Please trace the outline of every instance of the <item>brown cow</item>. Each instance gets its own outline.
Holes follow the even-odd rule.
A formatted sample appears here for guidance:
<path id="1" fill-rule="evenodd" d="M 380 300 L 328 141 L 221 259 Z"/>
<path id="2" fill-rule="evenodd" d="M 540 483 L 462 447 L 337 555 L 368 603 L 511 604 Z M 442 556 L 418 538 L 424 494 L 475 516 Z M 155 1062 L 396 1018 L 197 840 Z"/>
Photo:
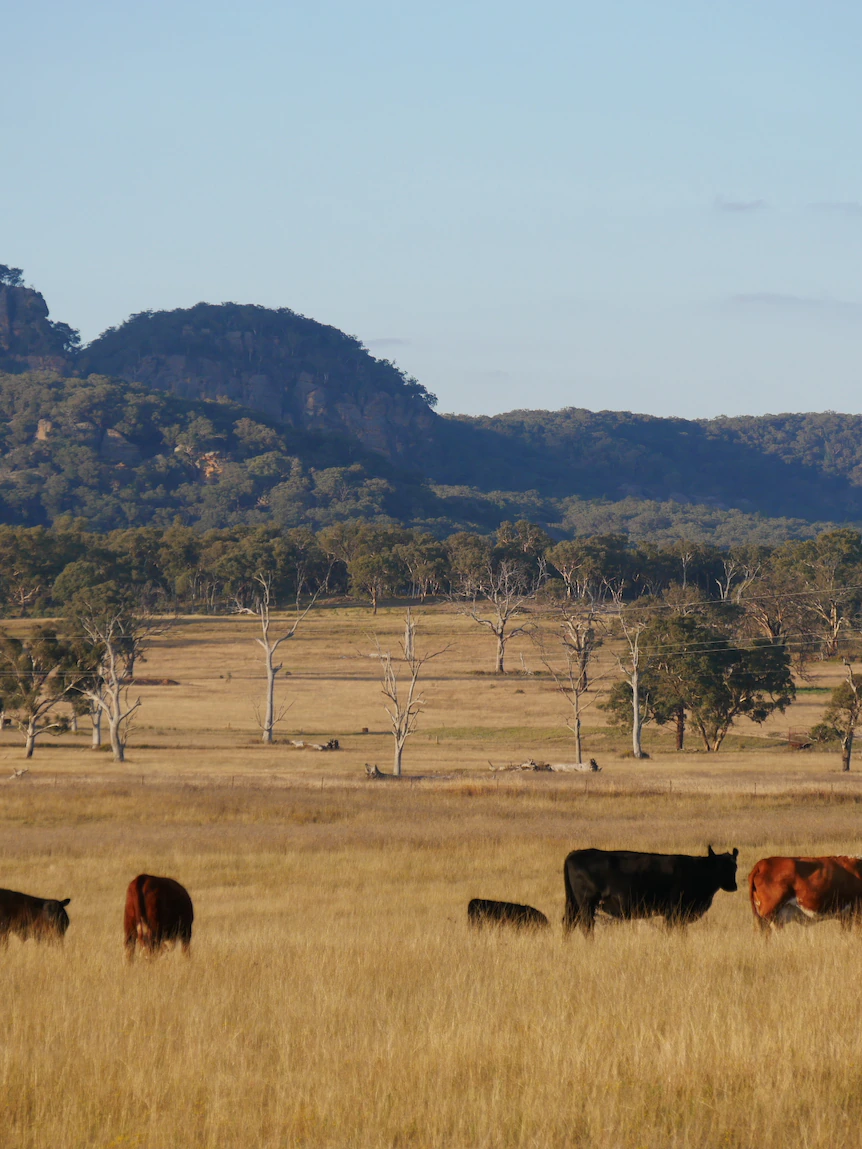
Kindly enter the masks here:
<path id="1" fill-rule="evenodd" d="M 63 900 L 45 899 L 14 891 L 0 889 L 0 945 L 7 946 L 9 934 L 14 933 L 23 941 L 29 939 L 61 942 L 70 923 L 65 908 L 70 902 L 69 897 Z"/>
<path id="2" fill-rule="evenodd" d="M 127 890 L 124 920 L 124 928 L 126 955 L 130 961 L 134 958 L 136 944 L 141 946 L 145 953 L 152 955 L 159 951 L 169 942 L 179 941 L 185 954 L 189 952 L 194 914 L 191 898 L 183 886 L 171 878 L 141 874 L 130 883 Z"/>
<path id="3" fill-rule="evenodd" d="M 826 856 L 822 857 L 770 857 L 758 861 L 749 875 L 749 889 L 752 908 L 757 924 L 764 930 L 780 928 L 789 922 L 809 923 L 832 918 L 839 920 L 845 929 L 862 920 L 862 859 L 850 856 Z"/>

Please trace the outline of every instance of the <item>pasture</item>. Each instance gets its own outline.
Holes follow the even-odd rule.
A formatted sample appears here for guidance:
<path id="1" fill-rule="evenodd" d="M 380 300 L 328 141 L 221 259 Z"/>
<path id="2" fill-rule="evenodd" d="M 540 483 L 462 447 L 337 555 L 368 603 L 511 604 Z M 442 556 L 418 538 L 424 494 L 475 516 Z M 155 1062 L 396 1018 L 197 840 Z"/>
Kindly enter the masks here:
<path id="1" fill-rule="evenodd" d="M 719 755 L 673 752 L 670 734 L 648 734 L 649 762 L 624 759 L 625 739 L 587 712 L 586 751 L 603 765 L 600 775 L 491 772 L 488 762 L 571 761 L 561 702 L 547 679 L 534 674 L 475 675 L 492 665 L 492 641 L 470 622 L 438 608 L 419 611 L 418 644 L 452 648 L 428 667 L 427 709 L 405 753 L 405 770 L 422 781 L 366 782 L 364 762 L 391 768 L 371 635 L 395 647 L 402 611 L 320 610 L 284 649 L 285 737 L 341 741 L 336 754 L 258 744 L 251 706 L 261 690 L 253 619 L 186 619 L 156 644 L 139 674 L 180 684 L 146 687 L 124 767 L 87 749 L 88 731 L 38 743 L 30 776 L 0 783 L 0 886 L 71 899 L 71 926 L 62 949 L 13 941 L 0 954 L 7 993 L 0 1019 L 1 1145 L 12 1147 L 464 1146 L 469 1147 L 827 1147 L 862 1145 L 862 937 L 829 924 L 758 938 L 743 882 L 754 860 L 772 853 L 862 853 L 862 781 L 839 773 L 838 754 L 787 752 L 777 735 L 817 720 L 840 668 L 821 665 L 793 711 L 763 728 L 740 726 Z M 650 922 L 600 925 L 592 939 L 562 936 L 562 862 L 569 849 L 586 845 L 700 853 L 740 847 L 739 893 L 719 893 L 707 918 L 679 933 Z M 123 963 L 122 922 L 125 885 L 140 871 L 174 876 L 193 894 L 196 917 L 191 956 Z M 466 905 L 475 895 L 527 903 L 549 915 L 549 932 L 468 931 Z M 18 734 L 0 734 L 0 780 L 23 764 Z M 513 671 L 538 667 L 525 642 L 509 656 Z"/>

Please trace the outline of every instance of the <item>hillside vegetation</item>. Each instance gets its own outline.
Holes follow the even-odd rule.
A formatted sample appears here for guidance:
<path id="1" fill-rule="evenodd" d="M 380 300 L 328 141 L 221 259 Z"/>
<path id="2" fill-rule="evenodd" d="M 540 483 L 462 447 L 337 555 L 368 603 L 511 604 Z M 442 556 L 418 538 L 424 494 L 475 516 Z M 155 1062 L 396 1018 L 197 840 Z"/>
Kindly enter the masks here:
<path id="1" fill-rule="evenodd" d="M 391 362 L 373 357 L 357 338 L 288 310 L 230 303 L 137 314 L 81 349 L 71 327 L 49 319 L 45 301 L 14 268 L 0 266 L 0 431 L 0 515 L 7 523 L 46 524 L 67 513 L 84 518 L 96 530 L 181 520 L 209 527 L 259 523 L 318 526 L 354 517 L 423 527 L 440 536 L 458 528 L 493 531 L 504 518 L 530 518 L 559 535 L 624 531 L 639 538 L 710 540 L 725 545 L 809 536 L 833 523 L 862 523 L 862 416 L 827 413 L 689 420 L 574 408 L 471 418 L 435 414 L 433 396 Z"/>

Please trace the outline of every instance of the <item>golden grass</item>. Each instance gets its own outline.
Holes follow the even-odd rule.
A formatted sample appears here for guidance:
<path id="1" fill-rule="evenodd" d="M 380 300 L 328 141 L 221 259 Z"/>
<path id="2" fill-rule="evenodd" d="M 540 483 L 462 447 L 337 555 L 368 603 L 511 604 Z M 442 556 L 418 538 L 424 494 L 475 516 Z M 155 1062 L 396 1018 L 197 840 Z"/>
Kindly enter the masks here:
<path id="1" fill-rule="evenodd" d="M 565 757 L 566 743 L 548 741 L 559 703 L 542 680 L 493 681 L 468 674 L 489 648 L 462 620 L 428 611 L 424 627 L 459 644 L 436 668 L 424 730 L 408 746 L 405 768 L 440 778 L 420 783 L 365 783 L 363 761 L 389 762 L 373 664 L 348 648 L 372 629 L 397 634 L 398 615 L 345 610 L 320 614 L 287 652 L 292 730 L 342 738 L 338 755 L 256 746 L 248 701 L 255 656 L 243 620 L 193 620 L 171 635 L 140 672 L 177 678 L 181 687 L 143 688 L 144 703 L 125 769 L 69 738 L 37 748 L 31 779 L 0 783 L 0 885 L 48 896 L 71 897 L 71 927 L 62 950 L 13 940 L 1 956 L 5 993 L 0 1019 L 0 1146 L 15 1147 L 463 1146 L 468 1147 L 825 1147 L 862 1145 L 862 994 L 858 988 L 861 938 L 831 925 L 792 929 L 766 942 L 756 935 L 745 893 L 719 893 L 707 918 L 680 934 L 651 923 L 603 925 L 591 939 L 562 936 L 562 861 L 569 849 L 587 845 L 694 852 L 739 846 L 741 879 L 760 856 L 784 852 L 862 852 L 861 784 L 837 773 L 837 755 L 790 755 L 751 730 L 751 751 L 712 755 L 661 753 L 645 764 L 622 759 L 620 742 L 607 734 L 599 777 L 490 774 L 487 758 Z M 127 968 L 121 954 L 124 887 L 141 870 L 172 875 L 189 887 L 197 908 L 191 959 L 176 953 Z M 465 904 L 474 895 L 534 904 L 552 919 L 546 935 L 468 931 Z M 3 734 L 3 765 L 19 765 L 20 746 Z M 804 705 L 822 709 L 826 696 L 806 695 Z"/>

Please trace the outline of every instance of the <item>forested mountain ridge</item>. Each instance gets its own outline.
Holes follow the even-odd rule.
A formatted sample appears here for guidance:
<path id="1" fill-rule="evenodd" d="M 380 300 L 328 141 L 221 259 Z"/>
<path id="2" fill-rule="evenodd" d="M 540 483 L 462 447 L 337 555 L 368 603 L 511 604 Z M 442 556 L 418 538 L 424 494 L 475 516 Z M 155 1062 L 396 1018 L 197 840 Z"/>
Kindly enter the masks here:
<path id="1" fill-rule="evenodd" d="M 430 433 L 437 420 L 431 408 L 435 397 L 389 362 L 372 357 L 356 338 L 288 310 L 230 303 L 217 305 L 201 303 L 188 309 L 134 315 L 119 327 L 109 329 L 86 347 L 76 359 L 76 370 L 83 375 L 94 373 L 112 376 L 189 399 L 230 400 L 298 429 L 354 435 L 363 445 L 401 463 L 411 458 L 417 439 Z"/>
<path id="2" fill-rule="evenodd" d="M 349 437 L 298 431 L 233 403 L 184 400 L 134 383 L 93 375 L 85 380 L 48 373 L 0 374 L 0 522 L 47 526 L 66 516 L 84 520 L 90 529 L 107 530 L 128 526 L 167 525 L 175 519 L 207 527 L 270 522 L 282 527 L 359 518 L 413 521 L 432 516 L 442 503 L 428 486 Z"/>
<path id="3" fill-rule="evenodd" d="M 440 534 L 458 527 L 492 530 L 505 517 L 528 517 L 564 534 L 607 529 L 670 537 L 681 529 L 691 538 L 767 539 L 808 534 L 830 522 L 862 522 L 862 416 L 827 413 L 693 420 L 571 408 L 476 417 L 437 415 L 430 394 L 393 364 L 373 357 L 356 338 L 290 311 L 229 303 L 138 314 L 81 349 L 71 327 L 50 320 L 43 296 L 23 284 L 20 270 L 0 266 L 0 392 L 0 516 L 7 522 L 46 523 L 74 514 L 100 530 L 173 518 L 210 527 L 245 522 L 321 525 L 346 517 L 413 522 Z M 99 411 L 105 403 L 113 414 L 102 430 Z"/>
<path id="4" fill-rule="evenodd" d="M 459 472 L 449 480 L 484 487 L 494 484 L 506 466 L 524 476 L 524 485 L 549 496 L 616 500 L 632 498 L 729 508 L 775 516 L 800 516 L 808 519 L 857 520 L 862 516 L 862 416 L 831 413 L 687 420 L 622 412 L 567 408 L 557 411 L 515 411 L 496 416 L 453 418 L 465 434 L 481 435 L 485 450 L 454 455 Z"/>

